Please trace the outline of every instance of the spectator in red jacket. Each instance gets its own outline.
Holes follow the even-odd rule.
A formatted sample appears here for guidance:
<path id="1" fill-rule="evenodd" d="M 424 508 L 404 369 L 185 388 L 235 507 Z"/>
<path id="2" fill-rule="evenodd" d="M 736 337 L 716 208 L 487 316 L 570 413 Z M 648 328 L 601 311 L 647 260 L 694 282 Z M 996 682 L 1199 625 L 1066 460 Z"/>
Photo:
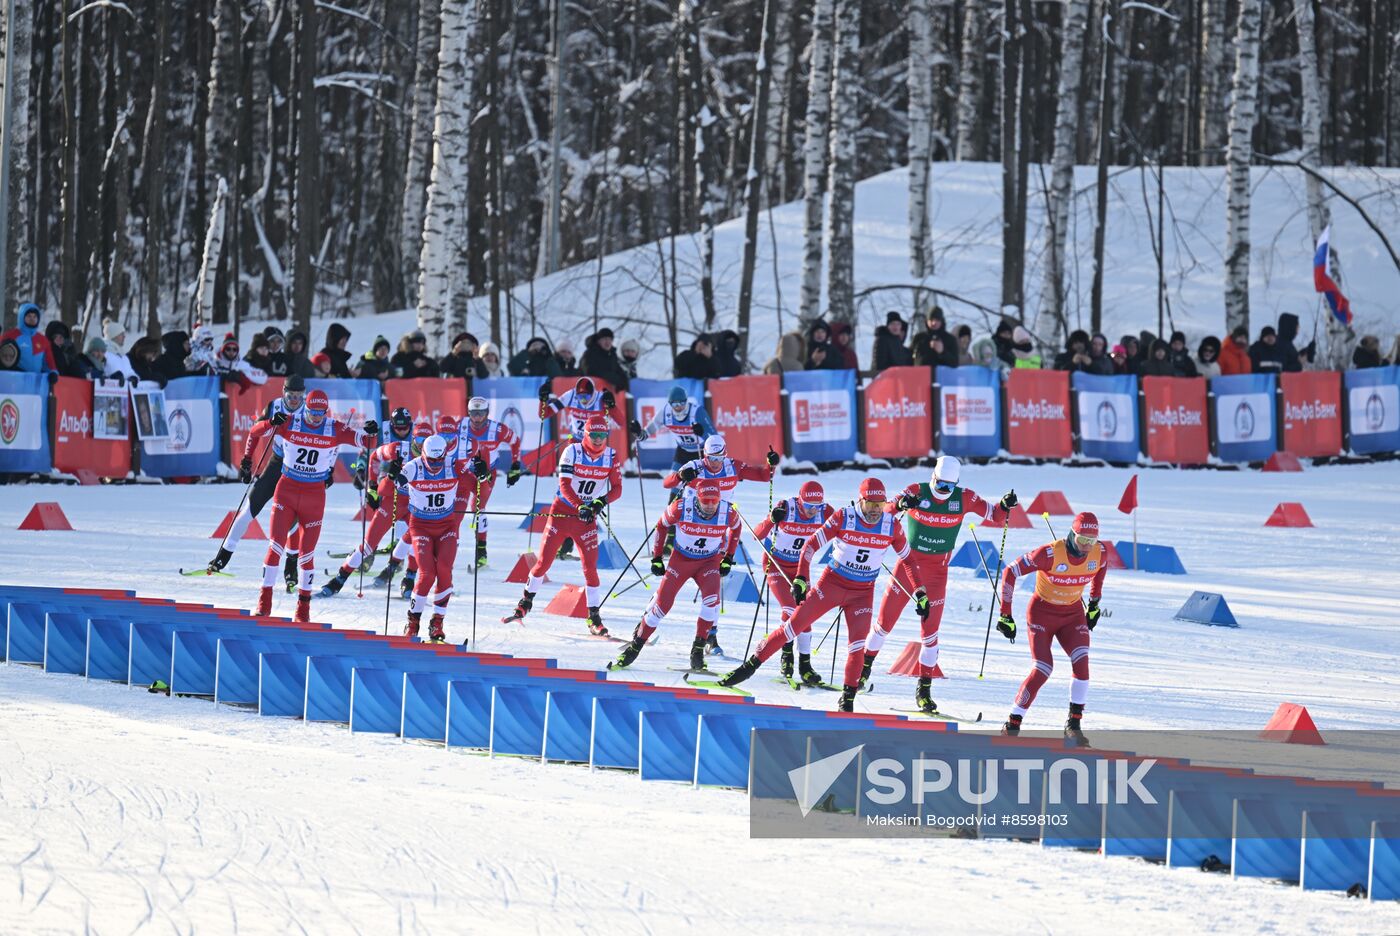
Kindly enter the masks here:
<path id="1" fill-rule="evenodd" d="M 32 373 L 48 373 L 55 376 L 51 379 L 56 379 L 56 365 L 49 340 L 38 328 L 41 312 L 40 308 L 32 303 L 24 303 L 19 310 L 20 324 L 15 328 L 6 331 L 0 335 L 0 342 L 11 340 L 16 344 L 19 354 L 15 369 Z"/>
<path id="2" fill-rule="evenodd" d="M 1254 372 L 1248 351 L 1248 329 L 1244 326 L 1237 326 L 1231 333 L 1229 340 L 1224 343 L 1219 354 L 1219 367 L 1222 375 L 1248 374 Z"/>

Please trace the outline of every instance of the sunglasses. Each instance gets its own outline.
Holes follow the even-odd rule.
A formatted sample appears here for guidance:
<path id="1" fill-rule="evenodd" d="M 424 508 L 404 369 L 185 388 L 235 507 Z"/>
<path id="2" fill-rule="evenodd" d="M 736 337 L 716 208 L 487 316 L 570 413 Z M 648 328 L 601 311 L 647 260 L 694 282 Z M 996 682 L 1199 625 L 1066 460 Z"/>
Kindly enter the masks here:
<path id="1" fill-rule="evenodd" d="M 1077 547 L 1082 551 L 1090 548 L 1099 541 L 1096 536 L 1073 533 L 1071 533 Z"/>
<path id="2" fill-rule="evenodd" d="M 587 434 L 589 439 L 595 442 L 606 442 L 608 439 L 610 434 L 606 432 L 591 432 Z"/>
<path id="3" fill-rule="evenodd" d="M 956 487 L 956 483 L 943 481 L 935 482 L 934 489 L 935 491 L 941 494 L 950 494 Z"/>

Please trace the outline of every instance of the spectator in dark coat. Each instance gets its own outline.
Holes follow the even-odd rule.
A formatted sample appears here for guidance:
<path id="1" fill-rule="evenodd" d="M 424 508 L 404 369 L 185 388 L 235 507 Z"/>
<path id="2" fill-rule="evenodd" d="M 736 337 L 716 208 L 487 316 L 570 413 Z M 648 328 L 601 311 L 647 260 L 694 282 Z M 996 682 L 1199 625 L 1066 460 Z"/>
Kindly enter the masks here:
<path id="1" fill-rule="evenodd" d="M 286 376 L 288 372 L 288 361 L 286 353 L 286 339 L 282 331 L 277 326 L 269 325 L 261 333 L 267 340 L 268 351 L 266 372 L 271 376 Z"/>
<path id="2" fill-rule="evenodd" d="M 1259 339 L 1249 349 L 1249 356 L 1254 373 L 1283 373 L 1285 357 L 1283 349 L 1279 345 L 1277 333 L 1273 326 L 1265 326 L 1261 329 Z"/>
<path id="3" fill-rule="evenodd" d="M 993 339 L 996 349 L 996 355 L 1008 369 L 1015 367 L 1016 358 L 1014 351 L 1014 342 L 1013 338 L 1015 326 L 1010 320 L 1003 319 L 999 323 L 993 335 Z"/>
<path id="4" fill-rule="evenodd" d="M 1169 348 L 1169 356 L 1177 372 L 1177 376 L 1188 377 L 1194 377 L 1199 376 L 1194 360 L 1186 345 L 1186 335 L 1179 330 L 1172 333 Z"/>
<path id="5" fill-rule="evenodd" d="M 805 370 L 836 369 L 831 367 L 832 351 L 830 344 L 826 343 L 815 343 L 809 347 L 807 360 L 805 364 Z"/>
<path id="6" fill-rule="evenodd" d="M 586 339 L 580 369 L 582 375 L 602 379 L 618 390 L 627 390 L 629 386 L 629 375 L 614 346 L 614 335 L 611 329 L 603 328 Z"/>
<path id="7" fill-rule="evenodd" d="M 842 321 L 831 322 L 831 331 L 832 339 L 831 343 L 832 355 L 837 369 L 858 370 L 858 359 L 853 345 L 854 339 L 852 324 Z"/>
<path id="8" fill-rule="evenodd" d="M 80 355 L 72 343 L 72 337 L 70 328 L 60 320 L 54 319 L 45 328 L 45 334 L 48 340 L 56 371 L 60 376 L 83 377 L 83 371 L 78 362 Z"/>
<path id="9" fill-rule="evenodd" d="M 1139 333 L 1139 337 L 1137 342 L 1138 348 L 1136 356 L 1140 374 L 1142 365 L 1151 359 L 1153 343 L 1157 340 L 1155 335 L 1151 331 L 1144 330 Z"/>
<path id="10" fill-rule="evenodd" d="M 438 377 L 439 371 L 436 363 L 426 352 L 426 335 L 420 330 L 416 329 L 402 336 L 397 351 L 391 359 L 392 366 L 399 376 L 405 378 Z"/>
<path id="11" fill-rule="evenodd" d="M 939 366 L 956 367 L 959 362 L 959 345 L 954 335 L 948 331 L 944 314 L 940 307 L 934 305 L 926 314 L 926 330 L 915 336 L 913 348 L 913 360 L 916 365 L 935 367 Z"/>
<path id="12" fill-rule="evenodd" d="M 1114 345 L 1110 353 L 1110 359 L 1113 366 L 1115 375 L 1123 375 L 1133 373 L 1129 368 L 1131 364 L 1129 360 L 1126 348 L 1121 344 Z"/>
<path id="13" fill-rule="evenodd" d="M 959 366 L 977 365 L 978 361 L 973 352 L 973 334 L 970 325 L 963 324 L 956 329 L 956 337 L 958 344 Z"/>
<path id="14" fill-rule="evenodd" d="M 530 337 L 523 349 L 510 358 L 507 368 L 510 375 L 520 377 L 542 377 L 553 378 L 561 375 L 558 363 L 547 341 L 540 336 Z"/>
<path id="15" fill-rule="evenodd" d="M 374 340 L 371 350 L 361 357 L 359 364 L 359 378 L 364 379 L 373 379 L 383 382 L 395 376 L 395 369 L 390 360 L 390 343 L 386 337 L 379 335 Z"/>
<path id="16" fill-rule="evenodd" d="M 1141 376 L 1175 377 L 1179 376 L 1170 358 L 1170 349 L 1167 342 L 1157 339 L 1151 344 L 1150 357 L 1141 366 L 1139 372 Z"/>
<path id="17" fill-rule="evenodd" d="M 831 345 L 831 328 L 824 320 L 817 320 L 809 327 L 807 335 L 807 354 L 804 364 L 805 370 L 837 369 L 834 351 Z"/>
<path id="18" fill-rule="evenodd" d="M 1300 349 L 1295 345 L 1299 332 L 1299 317 L 1291 313 L 1284 313 L 1279 316 L 1278 327 L 1277 346 L 1282 357 L 1284 372 L 1299 372 L 1312 363 L 1315 354 L 1316 344 L 1312 342 Z"/>
<path id="19" fill-rule="evenodd" d="M 1110 355 L 1106 336 L 1100 333 L 1092 336 L 1089 347 L 1090 363 L 1086 372 L 1103 376 L 1113 376 L 1116 372 L 1115 365 Z"/>
<path id="20" fill-rule="evenodd" d="M 1065 350 L 1057 354 L 1054 363 L 1053 369 L 1061 371 L 1082 372 L 1090 372 L 1090 367 L 1092 360 L 1089 350 L 1089 335 L 1084 330 L 1076 330 L 1070 333 Z"/>
<path id="21" fill-rule="evenodd" d="M 106 358 L 106 343 L 101 337 L 95 336 L 88 341 L 85 354 L 78 356 L 77 363 L 81 377 L 93 381 L 103 380 L 105 376 Z"/>
<path id="22" fill-rule="evenodd" d="M 737 332 L 730 330 L 725 330 L 715 336 L 715 353 L 714 358 L 719 377 L 732 377 L 739 376 L 742 371 L 741 364 L 738 355 L 740 341 Z"/>
<path id="23" fill-rule="evenodd" d="M 346 348 L 352 332 L 338 322 L 334 322 L 328 327 L 326 343 L 321 352 L 327 355 L 331 363 L 331 376 L 348 380 L 354 376 L 356 369 L 352 360 L 352 353 Z"/>
<path id="24" fill-rule="evenodd" d="M 1117 373 L 1124 373 L 1137 374 L 1141 363 L 1139 352 L 1139 340 L 1136 336 L 1129 334 L 1121 337 L 1119 344 L 1124 350 L 1126 370 L 1118 370 L 1118 366 L 1115 360 L 1115 369 Z"/>
<path id="25" fill-rule="evenodd" d="M 1355 369 L 1373 368 L 1382 366 L 1379 338 L 1374 335 L 1365 335 L 1360 341 L 1353 353 L 1352 364 Z"/>
<path id="26" fill-rule="evenodd" d="M 871 369 L 879 372 L 891 367 L 908 366 L 913 365 L 913 354 L 904 344 L 907 324 L 897 311 L 889 311 L 886 323 L 875 330 Z"/>
<path id="27" fill-rule="evenodd" d="M 580 376 L 580 372 L 576 358 L 573 340 L 566 337 L 557 342 L 555 346 L 555 358 L 561 371 L 561 376 L 574 377 Z"/>
<path id="28" fill-rule="evenodd" d="M 271 376 L 273 372 L 274 361 L 271 353 L 270 342 L 267 335 L 261 331 L 252 336 L 248 352 L 244 355 L 244 360 L 251 366 L 258 369 Z"/>
<path id="29" fill-rule="evenodd" d="M 162 353 L 161 343 L 156 339 L 148 336 L 144 336 L 136 341 L 131 347 L 128 356 L 133 369 L 140 380 L 145 381 L 162 382 L 156 365 Z"/>
<path id="30" fill-rule="evenodd" d="M 714 348 L 711 338 L 706 335 L 699 335 L 693 341 L 689 349 L 677 355 L 673 373 L 674 378 L 713 379 L 718 377 L 718 371 L 714 359 Z"/>
<path id="31" fill-rule="evenodd" d="M 449 354 L 439 360 L 439 369 L 442 377 L 449 378 L 472 379 L 487 376 L 486 369 L 478 357 L 479 344 L 475 336 L 467 332 L 462 332 L 455 337 Z"/>
<path id="32" fill-rule="evenodd" d="M 630 380 L 638 378 L 637 366 L 640 355 L 640 344 L 634 339 L 628 339 L 621 344 L 621 355 L 622 365 Z"/>
<path id="33" fill-rule="evenodd" d="M 164 333 L 161 338 L 162 350 L 153 367 L 158 379 L 164 383 L 190 375 L 190 371 L 186 368 L 186 361 L 192 350 L 189 334 L 181 330 L 177 330 Z"/>
<path id="34" fill-rule="evenodd" d="M 295 374 L 307 379 L 318 376 L 316 369 L 311 362 L 309 351 L 309 339 L 305 332 L 295 329 L 287 333 L 285 354 L 287 376 Z"/>

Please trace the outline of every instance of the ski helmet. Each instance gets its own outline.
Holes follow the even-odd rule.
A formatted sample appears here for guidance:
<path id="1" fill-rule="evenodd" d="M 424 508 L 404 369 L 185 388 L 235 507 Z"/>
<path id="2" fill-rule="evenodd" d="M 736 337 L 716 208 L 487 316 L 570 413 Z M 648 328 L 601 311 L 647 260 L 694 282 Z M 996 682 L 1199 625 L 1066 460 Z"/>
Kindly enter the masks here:
<path id="1" fill-rule="evenodd" d="M 468 416 L 474 419 L 479 414 L 484 419 L 489 411 L 489 403 L 484 397 L 476 396 L 470 399 L 467 409 Z"/>
<path id="2" fill-rule="evenodd" d="M 390 415 L 390 425 L 398 438 L 405 438 L 410 434 L 413 426 L 413 417 L 407 407 L 398 407 Z"/>
<path id="3" fill-rule="evenodd" d="M 672 408 L 680 409 L 687 405 L 689 400 L 688 395 L 683 387 L 676 385 L 671 388 L 668 394 L 667 402 Z"/>
<path id="4" fill-rule="evenodd" d="M 438 418 L 435 425 L 435 434 L 443 438 L 445 444 L 451 445 L 455 445 L 458 433 L 458 422 L 451 416 L 443 415 Z"/>
<path id="5" fill-rule="evenodd" d="M 814 509 L 820 508 L 824 503 L 824 490 L 821 484 L 814 480 L 803 482 L 798 493 L 798 500 L 802 506 Z"/>
<path id="6" fill-rule="evenodd" d="M 605 448 L 610 434 L 610 430 L 607 419 L 599 414 L 588 418 L 585 424 L 585 430 L 583 444 L 586 450 L 594 454 L 599 453 Z"/>
<path id="7" fill-rule="evenodd" d="M 724 437 L 718 434 L 714 434 L 705 439 L 703 449 L 703 453 L 706 458 L 721 458 L 725 456 L 727 451 Z"/>
<path id="8" fill-rule="evenodd" d="M 422 455 L 429 466 L 435 469 L 441 465 L 445 457 L 448 446 L 448 442 L 440 435 L 435 434 L 428 437 L 424 442 L 422 448 Z"/>
<path id="9" fill-rule="evenodd" d="M 306 395 L 303 407 L 308 422 L 313 426 L 319 426 L 326 416 L 329 409 L 329 403 L 328 398 L 324 391 L 317 389 Z"/>
<path id="10" fill-rule="evenodd" d="M 931 479 L 930 485 L 936 498 L 940 500 L 946 500 L 952 493 L 959 483 L 961 464 L 957 457 L 948 455 L 937 458 Z"/>

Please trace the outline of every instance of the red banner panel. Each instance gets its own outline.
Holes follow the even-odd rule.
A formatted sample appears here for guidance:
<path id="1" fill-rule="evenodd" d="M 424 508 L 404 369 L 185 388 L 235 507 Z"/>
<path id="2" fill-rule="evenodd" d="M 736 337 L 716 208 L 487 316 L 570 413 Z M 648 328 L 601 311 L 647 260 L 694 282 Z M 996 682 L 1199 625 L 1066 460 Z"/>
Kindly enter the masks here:
<path id="1" fill-rule="evenodd" d="M 1283 424 L 1282 449 L 1297 456 L 1312 457 L 1334 456 L 1340 454 L 1342 446 L 1341 381 L 1339 373 L 1329 371 L 1282 373 L 1281 380 L 1283 395 Z"/>
<path id="2" fill-rule="evenodd" d="M 1153 461 L 1190 465 L 1206 464 L 1210 454 L 1207 408 L 1207 382 L 1205 378 L 1149 377 L 1142 378 L 1146 410 L 1145 418 L 1147 454 Z"/>
<path id="3" fill-rule="evenodd" d="M 262 418 L 267 406 L 281 395 L 284 381 L 282 377 L 270 377 L 264 385 L 252 385 L 242 390 L 234 383 L 227 384 L 225 390 L 228 400 L 228 416 L 225 422 L 225 433 L 229 456 L 229 463 L 236 466 L 240 460 L 247 436 L 254 423 Z M 270 434 L 253 450 L 252 459 L 255 467 L 262 464 L 266 447 L 272 443 Z"/>
<path id="4" fill-rule="evenodd" d="M 407 407 L 413 415 L 414 423 L 425 420 L 435 426 L 438 416 L 447 415 L 460 419 L 465 417 L 467 404 L 466 383 L 460 379 L 426 378 L 392 379 L 385 382 L 385 392 L 390 412 L 401 406 Z"/>
<path id="5" fill-rule="evenodd" d="M 868 455 L 878 458 L 919 458 L 928 454 L 932 444 L 932 389 L 930 367 L 891 367 L 879 373 L 864 389 L 865 450 Z"/>
<path id="6" fill-rule="evenodd" d="M 53 387 L 53 402 L 55 417 L 55 433 L 53 449 L 53 464 L 58 471 L 71 474 L 86 470 L 105 478 L 124 478 L 131 470 L 131 440 L 98 440 L 93 437 L 93 383 L 82 378 L 60 377 Z"/>
<path id="7" fill-rule="evenodd" d="M 1008 425 L 1007 449 L 1014 455 L 1049 458 L 1064 458 L 1072 455 L 1072 447 L 1068 372 L 1021 368 L 1010 370 L 1006 384 Z"/>
<path id="8" fill-rule="evenodd" d="M 770 446 L 780 455 L 785 453 L 782 418 L 781 377 L 774 375 L 744 376 L 707 381 L 707 389 L 711 396 L 711 411 L 716 429 L 724 435 L 730 456 L 752 465 L 762 464 Z"/>
<path id="9" fill-rule="evenodd" d="M 610 383 L 602 379 L 589 377 L 598 392 L 605 390 L 612 392 L 615 398 L 615 407 L 610 414 L 613 429 L 608 442 L 624 461 L 631 457 L 628 440 L 627 393 L 615 389 Z M 574 377 L 554 378 L 550 390 L 556 398 L 561 398 L 569 391 L 575 389 L 580 378 Z M 556 439 L 563 439 L 569 432 L 569 422 L 565 413 L 554 415 Z M 545 471 L 546 461 L 542 458 L 539 463 L 541 474 Z M 548 471 L 553 471 L 553 463 L 551 459 Z"/>

